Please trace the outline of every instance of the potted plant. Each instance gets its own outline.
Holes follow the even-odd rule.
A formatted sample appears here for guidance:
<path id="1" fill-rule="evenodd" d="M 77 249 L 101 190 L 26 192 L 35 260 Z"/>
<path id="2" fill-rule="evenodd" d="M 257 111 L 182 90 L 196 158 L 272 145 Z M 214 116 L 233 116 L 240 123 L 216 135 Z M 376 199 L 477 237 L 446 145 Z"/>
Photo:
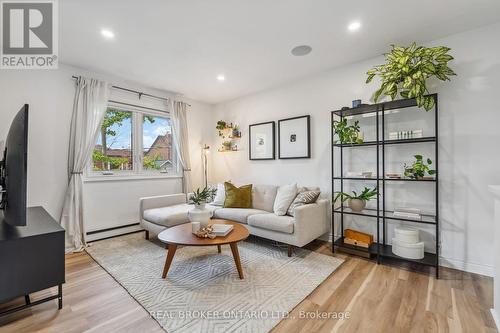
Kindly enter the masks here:
<path id="1" fill-rule="evenodd" d="M 340 142 L 343 144 L 359 144 L 363 143 L 363 139 L 360 133 L 359 121 L 355 121 L 353 125 L 347 125 L 347 119 L 343 118 L 342 120 L 338 121 L 333 121 L 333 125 L 335 133 L 338 137 Z"/>
<path id="2" fill-rule="evenodd" d="M 427 80 L 434 77 L 442 81 L 449 81 L 451 76 L 456 75 L 454 71 L 448 67 L 448 62 L 454 59 L 449 53 L 450 48 L 442 46 L 426 48 L 413 43 L 408 47 L 403 47 L 392 45 L 392 50 L 385 54 L 386 63 L 375 67 L 367 72 L 367 78 L 366 83 L 371 82 L 375 76 L 381 77 L 381 85 L 374 95 L 374 100 L 376 103 L 382 94 L 390 96 L 393 101 L 398 94 L 404 98 L 415 98 L 418 106 L 423 107 L 427 112 L 433 108 L 435 101 L 433 96 L 426 96 L 429 92 L 427 88 Z"/>
<path id="3" fill-rule="evenodd" d="M 337 195 L 333 198 L 335 203 L 339 198 L 343 204 L 348 199 L 348 207 L 354 212 L 361 212 L 366 206 L 366 202 L 378 196 L 377 188 L 370 189 L 365 187 L 362 192 L 358 195 L 356 191 L 352 191 L 352 195 L 344 192 L 335 192 Z"/>
<path id="4" fill-rule="evenodd" d="M 411 179 L 420 179 L 424 178 L 426 173 L 431 176 L 435 175 L 436 171 L 429 168 L 433 161 L 428 157 L 425 162 L 422 155 L 414 155 L 415 160 L 411 166 L 408 166 L 405 162 L 404 167 L 404 176 Z"/>
<path id="5" fill-rule="evenodd" d="M 214 196 L 216 189 L 210 189 L 206 187 L 201 190 L 199 188 L 191 195 L 190 200 L 194 204 L 194 208 L 189 211 L 188 214 L 189 220 L 192 222 L 200 222 L 201 227 L 206 227 L 211 216 L 211 212 L 205 207 L 208 200 Z"/>
<path id="6" fill-rule="evenodd" d="M 225 141 L 221 144 L 223 145 L 223 150 L 227 151 L 231 150 L 232 144 L 232 142 L 230 141 Z"/>

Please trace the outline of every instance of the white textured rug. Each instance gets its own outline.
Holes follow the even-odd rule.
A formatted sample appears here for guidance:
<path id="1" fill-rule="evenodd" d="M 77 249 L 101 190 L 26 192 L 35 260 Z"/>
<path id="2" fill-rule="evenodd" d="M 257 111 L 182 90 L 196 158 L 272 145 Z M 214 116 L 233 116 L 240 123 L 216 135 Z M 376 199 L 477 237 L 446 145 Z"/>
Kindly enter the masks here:
<path id="1" fill-rule="evenodd" d="M 94 242 L 86 251 L 126 289 L 160 324 L 168 333 L 235 332 L 263 333 L 269 331 L 333 272 L 341 265 L 343 260 L 298 248 L 290 259 L 286 250 L 263 240 L 252 238 L 238 244 L 245 278 L 240 280 L 228 245 L 222 247 L 222 253 L 218 255 L 216 247 L 186 247 L 178 248 L 166 281 L 161 278 L 166 252 L 163 245 L 144 240 L 142 233 Z"/>

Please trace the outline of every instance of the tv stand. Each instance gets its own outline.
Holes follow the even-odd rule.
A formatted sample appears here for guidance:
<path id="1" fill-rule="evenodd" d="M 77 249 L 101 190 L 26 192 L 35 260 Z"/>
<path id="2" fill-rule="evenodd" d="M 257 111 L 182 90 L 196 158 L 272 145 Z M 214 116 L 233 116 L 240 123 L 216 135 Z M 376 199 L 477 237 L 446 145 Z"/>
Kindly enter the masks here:
<path id="1" fill-rule="evenodd" d="M 13 227 L 4 222 L 2 213 L 0 211 L 0 303 L 4 303 L 18 297 L 24 297 L 26 304 L 0 312 L 0 316 L 2 316 L 34 306 L 57 298 L 59 310 L 62 308 L 62 285 L 65 281 L 65 274 L 64 257 L 65 247 L 64 240 L 66 231 L 41 207 L 29 207 L 27 211 L 27 225 L 23 227 Z M 58 286 L 57 294 L 38 300 L 32 301 L 29 294 L 49 288 Z"/>

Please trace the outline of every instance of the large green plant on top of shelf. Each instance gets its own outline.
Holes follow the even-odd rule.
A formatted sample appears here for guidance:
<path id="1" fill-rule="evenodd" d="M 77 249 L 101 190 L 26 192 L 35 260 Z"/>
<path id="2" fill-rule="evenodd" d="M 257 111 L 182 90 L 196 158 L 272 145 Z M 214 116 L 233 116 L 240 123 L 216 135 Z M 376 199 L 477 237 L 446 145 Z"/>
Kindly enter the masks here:
<path id="1" fill-rule="evenodd" d="M 381 80 L 381 85 L 374 95 L 374 100 L 376 103 L 382 94 L 390 96 L 393 101 L 398 94 L 404 98 L 415 98 L 417 103 L 418 107 L 423 107 L 427 112 L 433 108 L 435 101 L 432 96 L 426 96 L 429 92 L 427 86 L 427 80 L 434 77 L 442 81 L 449 81 L 451 76 L 457 75 L 454 71 L 448 67 L 448 62 L 454 59 L 448 52 L 452 49 L 442 46 L 426 48 L 413 43 L 408 47 L 404 47 L 392 45 L 392 50 L 385 54 L 386 64 L 376 66 L 367 72 L 367 78 L 366 83 L 371 82 L 377 75 Z"/>

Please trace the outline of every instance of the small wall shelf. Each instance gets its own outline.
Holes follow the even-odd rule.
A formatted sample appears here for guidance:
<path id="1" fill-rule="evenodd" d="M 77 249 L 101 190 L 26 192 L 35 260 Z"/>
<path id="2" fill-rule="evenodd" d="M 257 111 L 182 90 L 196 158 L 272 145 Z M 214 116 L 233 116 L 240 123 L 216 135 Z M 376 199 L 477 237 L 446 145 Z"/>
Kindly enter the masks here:
<path id="1" fill-rule="evenodd" d="M 416 106 L 416 102 L 413 98 L 369 105 L 364 105 L 357 108 L 346 108 L 331 112 L 331 136 L 332 148 L 331 152 L 332 164 L 331 168 L 332 174 L 332 194 L 339 190 L 343 193 L 345 181 L 366 181 L 375 182 L 379 193 L 375 209 L 365 209 L 360 212 L 355 212 L 344 206 L 336 207 L 333 201 L 332 206 L 332 229 L 335 234 L 335 217 L 340 216 L 341 237 L 333 242 L 332 251 L 338 248 L 352 254 L 356 254 L 369 258 L 376 258 L 378 264 L 382 258 L 389 258 L 394 260 L 410 262 L 434 267 L 436 278 L 439 278 L 439 196 L 438 159 L 438 98 L 436 94 L 431 95 L 435 99 L 434 120 L 435 136 L 390 140 L 385 140 L 386 124 L 386 116 L 398 110 Z M 433 166 L 436 172 L 434 177 L 420 179 L 400 178 L 390 178 L 386 176 L 386 146 L 406 144 L 433 144 L 435 153 Z M 417 219 L 395 216 L 394 212 L 386 209 L 386 184 L 397 182 L 405 184 L 409 182 L 429 183 L 434 187 L 435 195 L 435 215 L 421 214 L 421 219 Z M 419 260 L 406 259 L 392 253 L 392 246 L 387 243 L 387 225 L 388 221 L 411 223 L 418 225 L 430 225 L 435 227 L 435 253 L 425 252 L 423 259 Z M 373 113 L 376 129 L 376 139 L 372 141 L 367 141 L 360 144 L 345 144 L 334 142 L 335 134 L 332 122 L 337 118 L 354 117 Z M 343 165 L 346 153 L 343 149 L 353 149 L 359 147 L 368 147 L 376 150 L 376 172 L 373 177 L 368 178 L 362 177 L 344 177 L 344 169 Z M 344 215 L 362 216 L 368 219 L 367 223 L 376 223 L 376 241 L 368 248 L 361 247 L 344 243 Z M 336 160 L 340 161 L 340 176 L 336 176 L 334 172 Z M 336 182 L 340 182 L 340 189 L 336 189 Z"/>

